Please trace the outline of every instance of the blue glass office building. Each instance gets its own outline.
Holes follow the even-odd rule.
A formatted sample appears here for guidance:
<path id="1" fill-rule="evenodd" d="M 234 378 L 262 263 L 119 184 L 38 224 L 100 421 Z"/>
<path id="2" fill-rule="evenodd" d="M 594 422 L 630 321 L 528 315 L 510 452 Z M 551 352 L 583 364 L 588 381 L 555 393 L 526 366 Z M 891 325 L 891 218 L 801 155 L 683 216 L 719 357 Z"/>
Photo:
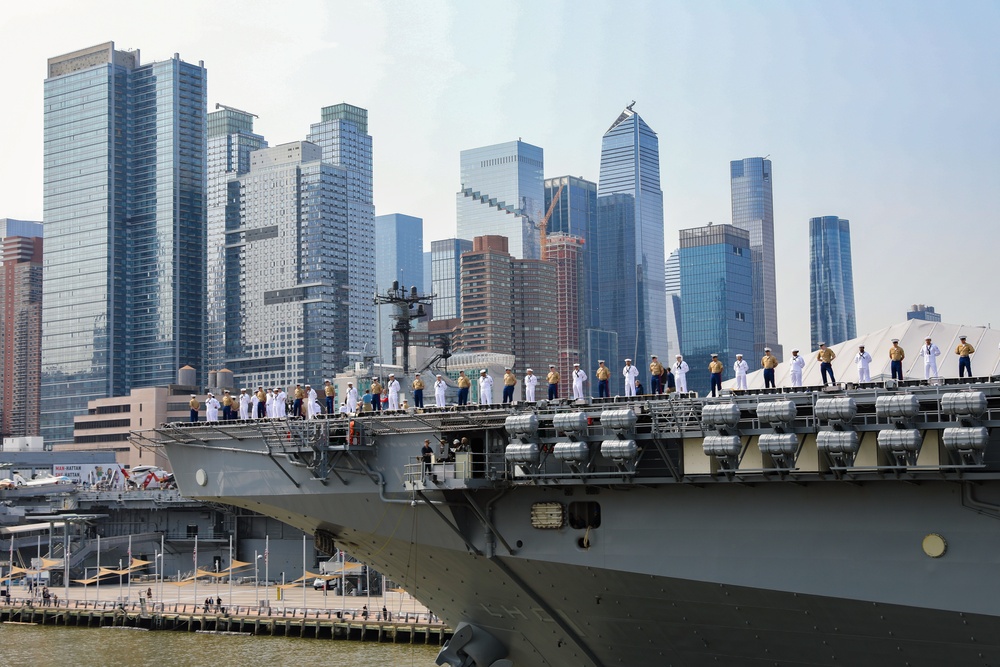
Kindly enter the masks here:
<path id="1" fill-rule="evenodd" d="M 689 389 L 703 395 L 710 390 L 709 364 L 713 353 L 717 353 L 724 368 L 723 379 L 731 378 L 736 353 L 741 353 L 750 361 L 754 343 L 752 265 L 749 233 L 732 225 L 724 224 L 681 230 L 679 255 L 682 311 L 682 353 L 690 368 L 687 378 Z"/>
<path id="2" fill-rule="evenodd" d="M 632 357 L 642 373 L 651 354 L 665 355 L 668 351 L 665 309 L 665 268 L 663 203 L 660 187 L 658 141 L 656 134 L 629 105 L 619 116 L 603 136 L 599 185 L 597 247 L 602 254 L 599 282 L 608 293 L 600 301 L 600 328 L 618 332 L 618 352 L 608 366 L 620 367 L 625 357 Z M 648 385 L 648 378 L 642 375 L 643 382 Z M 615 287 L 609 290 L 609 278 Z"/>
<path id="3" fill-rule="evenodd" d="M 431 241 L 432 267 L 432 290 L 436 297 L 433 303 L 433 316 L 435 320 L 461 318 L 461 254 L 472 251 L 473 245 L 471 240 L 456 238 Z"/>
<path id="4" fill-rule="evenodd" d="M 518 259 L 540 259 L 540 251 L 538 226 L 544 214 L 543 167 L 543 149 L 520 141 L 514 141 L 461 151 L 461 189 L 457 194 L 457 237 L 471 239 L 479 236 L 498 235 L 508 238 L 510 255 Z"/>
<path id="5" fill-rule="evenodd" d="M 175 383 L 177 370 L 186 363 L 203 371 L 205 239 L 206 71 L 202 64 L 185 63 L 178 57 L 141 66 L 138 51 L 117 51 L 111 42 L 50 59 L 44 87 L 44 219 L 46 242 L 44 276 L 41 409 L 41 433 L 48 444 L 73 442 L 73 415 L 84 412 L 90 399 L 124 395 L 134 388 Z"/>
<path id="6" fill-rule="evenodd" d="M 402 214 L 388 214 L 375 217 L 376 279 L 376 290 L 382 295 L 392 287 L 393 281 L 398 281 L 399 285 L 408 292 L 414 286 L 421 292 L 423 283 L 423 222 L 421 218 Z M 378 307 L 379 349 L 381 359 L 387 363 L 394 363 L 392 306 L 384 305 Z"/>
<path id="7" fill-rule="evenodd" d="M 810 316 L 812 349 L 817 349 L 819 341 L 832 345 L 857 337 L 849 221 L 833 216 L 810 218 L 809 227 L 810 251 Z"/>
<path id="8" fill-rule="evenodd" d="M 748 358 L 759 359 L 765 347 L 770 347 L 777 358 L 782 359 L 782 350 L 778 342 L 774 238 L 774 232 L 771 161 L 760 157 L 731 161 L 732 224 L 749 232 L 753 272 L 755 340 L 753 349 L 746 352 Z"/>

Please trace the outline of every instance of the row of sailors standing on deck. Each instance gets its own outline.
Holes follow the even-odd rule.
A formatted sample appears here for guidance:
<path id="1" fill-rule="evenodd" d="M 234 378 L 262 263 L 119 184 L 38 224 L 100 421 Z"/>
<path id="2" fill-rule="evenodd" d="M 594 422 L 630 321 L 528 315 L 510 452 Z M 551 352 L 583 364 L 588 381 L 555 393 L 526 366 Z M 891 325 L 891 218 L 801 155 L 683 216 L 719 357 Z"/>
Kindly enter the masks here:
<path id="1" fill-rule="evenodd" d="M 924 362 L 924 380 L 938 376 L 937 357 L 941 355 L 941 349 L 927 336 L 918 352 Z M 836 383 L 832 363 L 837 355 L 822 342 L 816 356 L 824 385 Z M 967 336 L 960 336 L 960 343 L 954 352 L 959 358 L 959 377 L 972 376 L 971 365 L 971 355 L 975 353 L 975 348 L 967 342 Z M 892 340 L 888 352 L 892 379 L 903 380 L 903 360 L 906 355 L 897 338 Z M 871 382 L 870 368 L 873 358 L 863 345 L 859 345 L 858 351 L 853 360 L 857 368 L 859 383 Z M 798 349 L 793 349 L 789 362 L 791 387 L 803 387 L 802 374 L 806 364 Z M 779 363 L 769 348 L 765 348 L 765 356 L 760 360 L 764 373 L 765 388 L 775 388 L 774 370 Z M 737 354 L 733 367 L 737 390 L 746 390 L 749 367 L 742 354 Z M 710 365 L 712 396 L 721 388 L 723 366 L 714 353 Z"/>
<path id="2" fill-rule="evenodd" d="M 283 418 L 289 416 L 296 416 L 313 419 L 322 413 L 317 392 L 309 384 L 296 386 L 292 393 L 291 410 L 289 415 L 289 397 L 282 386 L 265 390 L 262 385 L 255 391 L 248 389 L 241 389 L 238 396 L 234 396 L 229 390 L 224 390 L 221 402 L 212 392 L 208 393 L 205 403 L 206 421 L 212 422 L 239 419 Z M 327 413 L 333 413 L 335 389 L 330 381 L 326 379 L 324 390 Z M 191 422 L 197 421 L 201 405 L 193 393 L 189 402 Z M 354 391 L 355 401 L 357 394 L 352 385 L 348 386 Z"/>

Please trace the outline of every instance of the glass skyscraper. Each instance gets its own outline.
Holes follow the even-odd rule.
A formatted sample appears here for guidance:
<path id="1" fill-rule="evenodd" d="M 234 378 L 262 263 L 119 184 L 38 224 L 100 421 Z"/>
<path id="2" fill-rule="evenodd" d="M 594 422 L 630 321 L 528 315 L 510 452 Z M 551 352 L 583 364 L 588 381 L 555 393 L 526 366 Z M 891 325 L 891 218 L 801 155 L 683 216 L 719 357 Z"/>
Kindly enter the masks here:
<path id="1" fill-rule="evenodd" d="M 250 153 L 268 145 L 263 137 L 253 132 L 253 114 L 227 107 L 207 115 L 207 225 L 206 338 L 205 361 L 208 370 L 220 370 L 226 365 L 226 359 L 234 354 L 227 344 L 227 316 L 238 316 L 238 313 L 227 313 L 227 294 L 239 289 L 238 262 L 227 262 L 227 255 L 237 255 L 239 250 L 226 244 L 230 237 L 239 233 L 241 204 L 239 177 L 250 172 Z M 227 267 L 236 272 L 228 274 Z"/>
<path id="2" fill-rule="evenodd" d="M 408 293 L 411 287 L 416 287 L 419 292 L 423 288 L 423 222 L 422 218 L 401 214 L 388 214 L 375 217 L 376 287 L 378 293 L 385 294 L 395 280 Z M 392 317 L 394 306 L 384 304 L 378 307 L 379 349 L 382 360 L 387 363 L 394 363 L 393 329 L 394 323 Z"/>
<path id="3" fill-rule="evenodd" d="M 753 270 L 754 310 L 754 348 L 745 352 L 752 359 L 762 358 L 764 348 L 769 346 L 776 357 L 782 359 L 782 349 L 778 343 L 773 210 L 771 161 L 764 158 L 754 157 L 730 162 L 731 178 L 732 224 L 749 232 Z"/>
<path id="4" fill-rule="evenodd" d="M 708 368 L 713 353 L 717 354 L 724 367 L 723 379 L 731 378 L 736 354 L 741 352 L 754 369 L 751 357 L 754 341 L 752 265 L 749 233 L 732 225 L 724 224 L 681 230 L 679 255 L 682 309 L 682 353 L 690 368 L 687 378 L 689 388 L 703 395 L 710 390 L 710 376 Z"/>
<path id="5" fill-rule="evenodd" d="M 86 411 L 88 400 L 125 395 L 133 388 L 175 383 L 177 369 L 188 364 L 203 371 L 205 280 L 206 71 L 203 65 L 183 62 L 178 57 L 141 66 L 138 51 L 117 51 L 110 42 L 49 59 L 44 91 L 44 214 L 45 238 L 41 403 L 41 433 L 49 445 L 73 441 L 73 416 Z"/>
<path id="6" fill-rule="evenodd" d="M 356 352 L 373 348 L 377 343 L 375 308 L 372 298 L 376 288 L 375 271 L 375 239 L 373 193 L 373 157 L 372 138 L 368 131 L 367 110 L 345 103 L 322 108 L 321 122 L 312 125 L 307 140 L 320 146 L 323 152 L 322 159 L 324 163 L 335 165 L 345 170 L 347 179 L 347 231 L 337 241 L 345 247 L 347 264 L 346 294 L 347 316 L 349 349 Z"/>
<path id="7" fill-rule="evenodd" d="M 652 354 L 664 355 L 668 353 L 665 307 L 664 224 L 662 194 L 660 189 L 658 140 L 656 134 L 629 105 L 619 116 L 603 136 L 598 196 L 598 228 L 596 245 L 602 254 L 598 280 L 603 289 L 600 304 L 600 328 L 618 332 L 618 356 L 608 366 L 620 366 L 625 357 L 632 357 L 641 372 Z"/>
<path id="8" fill-rule="evenodd" d="M 472 250 L 473 244 L 471 240 L 454 238 L 431 241 L 432 267 L 432 292 L 437 296 L 433 302 L 433 319 L 438 320 L 460 318 L 462 314 L 461 305 L 461 255 Z"/>
<path id="9" fill-rule="evenodd" d="M 508 238 L 510 255 L 519 259 L 537 259 L 541 258 L 538 226 L 544 214 L 543 165 L 543 149 L 518 140 L 489 146 L 461 151 L 461 189 L 457 194 L 457 237 L 470 239 L 488 235 L 500 235 Z"/>
<path id="10" fill-rule="evenodd" d="M 809 227 L 810 251 L 810 317 L 812 350 L 817 349 L 820 341 L 832 345 L 857 337 L 849 221 L 835 216 L 810 218 Z"/>

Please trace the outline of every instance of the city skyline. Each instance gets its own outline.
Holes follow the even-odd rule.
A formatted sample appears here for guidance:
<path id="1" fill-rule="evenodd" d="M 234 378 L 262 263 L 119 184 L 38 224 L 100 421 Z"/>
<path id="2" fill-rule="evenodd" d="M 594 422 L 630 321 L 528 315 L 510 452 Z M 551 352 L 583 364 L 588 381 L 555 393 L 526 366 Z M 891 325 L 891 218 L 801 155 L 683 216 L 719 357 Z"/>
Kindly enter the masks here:
<path id="1" fill-rule="evenodd" d="M 519 137 L 546 150 L 546 177 L 567 173 L 597 180 L 599 148 L 594 139 L 606 128 L 606 118 L 632 99 L 668 147 L 661 160 L 667 231 L 665 253 L 676 247 L 677 229 L 730 219 L 728 161 L 768 153 L 782 177 L 775 201 L 779 333 L 784 346 L 805 347 L 808 339 L 808 219 L 820 211 L 836 211 L 855 223 L 855 279 L 859 287 L 858 330 L 872 330 L 899 321 L 910 302 L 938 303 L 950 321 L 984 325 L 999 317 L 992 305 L 959 293 L 959 282 L 986 282 L 987 270 L 971 261 L 964 274 L 898 282 L 893 294 L 876 288 L 888 254 L 922 252 L 924 237 L 933 235 L 939 259 L 966 253 L 961 236 L 941 233 L 941 222 L 954 220 L 985 234 L 996 171 L 992 158 L 1000 141 L 991 126 L 997 91 L 981 79 L 1000 52 L 991 35 L 1000 15 L 996 3 L 969 2 L 958 8 L 931 2 L 791 6 L 770 1 L 745 6 L 666 3 L 645 7 L 641 26 L 627 18 L 635 14 L 592 2 L 584 12 L 559 3 L 541 8 L 515 2 L 501 12 L 490 12 L 490 33 L 466 30 L 465 10 L 447 1 L 415 9 L 390 5 L 313 5 L 280 10 L 220 3 L 198 9 L 203 19 L 191 27 L 180 1 L 177 12 L 141 20 L 153 11 L 113 2 L 98 20 L 89 2 L 12 7 L 0 33 L 26 66 L 9 68 L 6 84 L 9 102 L 0 112 L 8 154 L 19 156 L 0 163 L 0 216 L 41 220 L 41 83 L 45 58 L 116 38 L 120 47 L 142 46 L 144 61 L 169 59 L 174 52 L 204 61 L 210 70 L 209 107 L 220 101 L 261 115 L 259 132 L 280 141 L 300 137 L 315 108 L 346 99 L 370 109 L 375 146 L 375 205 L 379 213 L 405 210 L 430 221 L 423 242 L 455 236 L 454 197 L 459 150 Z M 740 67 L 746 34 L 767 45 L 754 69 Z M 626 67 L 634 59 L 672 64 L 668 77 L 660 69 Z M 543 76 L 539 63 L 547 63 L 556 76 Z M 615 40 L 627 40 L 630 50 L 615 49 Z M 342 67 L 353 51 L 364 55 Z M 824 105 L 807 102 L 821 95 Z"/>

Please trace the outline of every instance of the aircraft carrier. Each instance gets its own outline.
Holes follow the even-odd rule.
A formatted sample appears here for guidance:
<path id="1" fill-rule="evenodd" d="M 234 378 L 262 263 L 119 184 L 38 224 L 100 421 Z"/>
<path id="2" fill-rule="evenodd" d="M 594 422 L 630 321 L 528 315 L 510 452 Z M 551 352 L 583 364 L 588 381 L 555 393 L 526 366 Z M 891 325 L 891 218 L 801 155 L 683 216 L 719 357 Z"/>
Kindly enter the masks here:
<path id="1" fill-rule="evenodd" d="M 1000 376 L 933 385 L 911 382 L 727 394 L 717 399 L 678 395 L 418 410 L 343 418 L 162 425 L 135 440 L 165 447 L 181 491 L 187 497 L 249 508 L 308 531 L 326 551 L 336 545 L 392 578 L 455 628 L 455 637 L 438 656 L 438 664 L 460 667 L 711 665 L 1000 665 L 1000 419 Z M 419 459 L 425 438 L 437 452 L 431 464 Z M 461 451 L 442 450 L 438 443 L 466 439 Z"/>

